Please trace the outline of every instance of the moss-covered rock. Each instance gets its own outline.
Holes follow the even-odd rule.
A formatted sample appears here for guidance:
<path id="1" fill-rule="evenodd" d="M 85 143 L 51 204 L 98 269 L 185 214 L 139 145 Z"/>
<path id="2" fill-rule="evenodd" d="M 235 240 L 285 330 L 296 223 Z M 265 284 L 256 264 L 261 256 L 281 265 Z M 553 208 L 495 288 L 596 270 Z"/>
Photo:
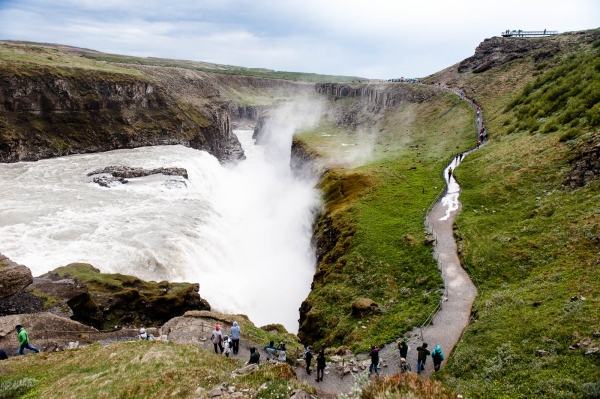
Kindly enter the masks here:
<path id="1" fill-rule="evenodd" d="M 182 315 L 189 310 L 210 310 L 210 304 L 199 296 L 199 284 L 145 281 L 133 276 L 103 273 L 89 264 L 75 263 L 54 270 L 36 279 L 30 290 L 32 294 L 43 298 L 54 313 L 63 314 L 83 323 L 102 329 L 112 328 L 116 325 L 162 325 L 170 319 Z"/>

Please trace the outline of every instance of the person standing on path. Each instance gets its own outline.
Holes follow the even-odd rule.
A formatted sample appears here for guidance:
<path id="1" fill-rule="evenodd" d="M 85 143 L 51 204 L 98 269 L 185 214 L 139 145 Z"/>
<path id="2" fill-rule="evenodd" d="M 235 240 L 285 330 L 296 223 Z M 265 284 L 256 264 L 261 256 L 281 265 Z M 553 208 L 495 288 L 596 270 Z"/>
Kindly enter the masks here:
<path id="1" fill-rule="evenodd" d="M 427 358 L 431 353 L 427 348 L 428 344 L 425 342 L 419 347 L 417 347 L 418 356 L 417 373 L 420 374 L 424 369 Z"/>
<path id="2" fill-rule="evenodd" d="M 307 375 L 310 375 L 311 374 L 310 367 L 313 356 L 312 351 L 313 347 L 312 346 L 308 346 L 304 353 L 304 358 L 306 362 L 306 371 Z"/>
<path id="3" fill-rule="evenodd" d="M 370 354 L 371 360 L 371 364 L 369 368 L 369 374 L 374 370 L 377 375 L 379 375 L 378 369 L 379 359 L 379 354 L 380 348 L 377 346 L 372 345 Z"/>
<path id="4" fill-rule="evenodd" d="M 324 351 L 324 347 L 322 347 L 318 353 L 317 360 L 317 378 L 314 380 L 318 382 L 323 380 L 324 370 L 326 366 L 326 360 Z"/>
<path id="5" fill-rule="evenodd" d="M 27 332 L 21 325 L 16 325 L 15 328 L 18 334 L 18 341 L 20 346 L 19 351 L 18 350 L 19 355 L 25 355 L 24 349 L 28 349 L 34 351 L 35 353 L 39 353 L 40 351 L 38 348 L 34 347 L 29 344 L 29 340 Z"/>
<path id="6" fill-rule="evenodd" d="M 434 371 L 437 371 L 436 372 L 440 370 L 441 364 L 444 359 L 444 355 L 441 349 L 440 345 L 437 345 L 431 355 L 433 360 L 434 366 Z"/>
<path id="7" fill-rule="evenodd" d="M 452 176 L 452 173 L 453 171 L 451 167 L 449 167 L 448 170 L 448 180 L 450 180 Z"/>
<path id="8" fill-rule="evenodd" d="M 405 340 L 404 339 L 399 341 L 398 342 L 398 348 L 400 353 L 400 357 L 405 359 L 407 358 L 408 350 L 409 349 L 407 344 Z"/>
<path id="9" fill-rule="evenodd" d="M 236 320 L 235 322 L 234 320 L 232 328 L 230 330 L 231 339 L 233 344 L 233 355 L 237 355 L 239 351 L 239 342 L 241 330 Z"/>
<path id="10" fill-rule="evenodd" d="M 403 374 L 411 371 L 411 368 L 409 364 L 407 363 L 405 358 L 401 358 L 400 365 L 400 373 Z"/>
<path id="11" fill-rule="evenodd" d="M 219 347 L 221 355 L 223 353 L 224 349 L 222 345 L 223 338 L 222 334 L 220 330 L 220 326 L 217 324 L 214 331 L 213 331 L 211 336 L 211 340 L 214 346 L 215 353 L 219 353 L 217 350 L 217 346 Z"/>

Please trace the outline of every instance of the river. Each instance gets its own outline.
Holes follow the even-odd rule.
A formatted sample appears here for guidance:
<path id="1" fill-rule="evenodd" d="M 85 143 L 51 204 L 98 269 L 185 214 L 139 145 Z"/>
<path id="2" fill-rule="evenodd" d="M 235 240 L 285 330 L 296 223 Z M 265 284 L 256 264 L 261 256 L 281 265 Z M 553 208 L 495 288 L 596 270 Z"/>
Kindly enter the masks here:
<path id="1" fill-rule="evenodd" d="M 236 131 L 248 159 L 236 165 L 222 166 L 211 154 L 181 146 L 158 146 L 63 157 L 33 162 L 0 164 L 0 251 L 14 261 L 28 266 L 35 276 L 73 262 L 90 263 L 102 271 L 136 275 L 142 279 L 199 282 L 201 296 L 209 301 L 215 311 L 246 314 L 258 325 L 281 322 L 290 332 L 297 332 L 298 307 L 309 293 L 316 262 L 310 243 L 315 210 L 320 200 L 313 182 L 295 178 L 289 169 L 289 140 L 285 140 L 285 157 L 273 159 L 263 145 L 254 145 L 251 131 Z M 176 166 L 186 168 L 190 178 L 156 175 L 131 179 L 129 183 L 110 188 L 103 188 L 92 182 L 86 173 L 109 165 L 120 165 L 149 168 Z"/>

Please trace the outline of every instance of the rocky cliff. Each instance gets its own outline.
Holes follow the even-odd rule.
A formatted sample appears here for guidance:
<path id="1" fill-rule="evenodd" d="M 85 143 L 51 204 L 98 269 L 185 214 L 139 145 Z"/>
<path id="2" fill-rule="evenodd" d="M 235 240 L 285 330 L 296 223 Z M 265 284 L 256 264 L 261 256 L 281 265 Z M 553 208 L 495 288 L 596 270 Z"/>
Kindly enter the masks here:
<path id="1" fill-rule="evenodd" d="M 383 85 L 374 84 L 362 85 L 355 85 L 335 83 L 317 83 L 315 87 L 316 92 L 331 97 L 354 97 L 366 101 L 370 106 L 368 110 L 371 112 L 376 112 L 380 109 L 387 109 L 405 103 L 422 103 L 437 93 L 426 87 L 412 84 L 405 84 Z"/>
<path id="2" fill-rule="evenodd" d="M 72 76 L 62 76 L 55 71 L 49 70 L 26 76 L 9 76 L 0 73 L 0 162 L 29 161 L 77 153 L 94 152 L 153 145 L 180 144 L 210 152 L 222 161 L 237 159 L 243 156 L 239 143 L 231 132 L 229 111 L 226 103 L 208 103 L 202 109 L 178 100 L 157 84 L 145 79 L 119 74 L 80 71 Z"/>

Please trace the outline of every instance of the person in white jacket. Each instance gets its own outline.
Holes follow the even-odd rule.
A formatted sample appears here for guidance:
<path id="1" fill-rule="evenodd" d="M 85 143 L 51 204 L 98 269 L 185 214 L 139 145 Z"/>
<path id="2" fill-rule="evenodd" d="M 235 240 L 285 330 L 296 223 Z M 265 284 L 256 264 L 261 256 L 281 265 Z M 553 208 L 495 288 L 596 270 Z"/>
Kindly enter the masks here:
<path id="1" fill-rule="evenodd" d="M 232 351 L 233 344 L 230 338 L 226 335 L 224 335 L 223 339 L 224 355 L 225 353 L 226 357 L 229 357 L 229 355 Z"/>

